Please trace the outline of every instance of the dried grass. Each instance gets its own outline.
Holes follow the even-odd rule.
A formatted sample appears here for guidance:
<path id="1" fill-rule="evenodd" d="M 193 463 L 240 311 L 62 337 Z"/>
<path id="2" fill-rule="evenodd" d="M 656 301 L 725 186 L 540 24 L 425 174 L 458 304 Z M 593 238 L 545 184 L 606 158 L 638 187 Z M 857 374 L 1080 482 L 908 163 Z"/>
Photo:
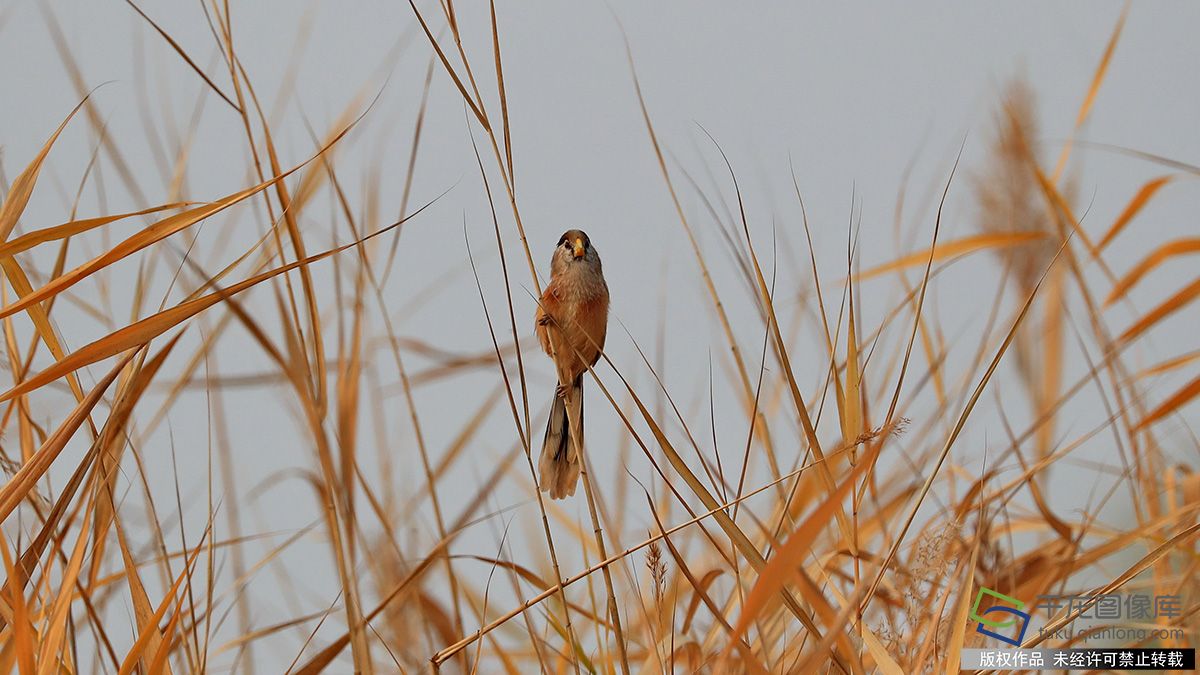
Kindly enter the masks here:
<path id="1" fill-rule="evenodd" d="M 1132 198 L 1095 245 L 1074 214 L 1065 147 L 1052 171 L 1038 157 L 1034 92 L 1019 83 L 1004 94 L 986 164 L 972 172 L 981 232 L 955 240 L 940 239 L 941 208 L 917 230 L 933 234 L 925 247 L 862 273 L 852 245 L 835 276 L 846 283 L 842 307 L 830 312 L 809 238 L 814 301 L 795 314 L 763 267 L 760 223 L 751 223 L 733 164 L 722 155 L 737 208 L 718 212 L 726 196 L 706 193 L 684 172 L 708 210 L 689 214 L 654 126 L 651 102 L 634 72 L 632 85 L 648 134 L 647 157 L 657 162 L 730 359 L 722 362 L 741 408 L 721 415 L 745 426 L 745 446 L 716 448 L 675 403 L 705 395 L 671 390 L 651 363 L 605 361 L 590 376 L 663 488 L 640 502 L 632 475 L 609 480 L 584 472 L 588 523 L 541 499 L 530 452 L 541 387 L 529 386 L 520 282 L 510 278 L 509 254 L 521 248 L 535 297 L 540 284 L 517 201 L 501 44 L 504 35 L 493 4 L 487 15 L 490 45 L 468 45 L 451 1 L 436 20 L 410 5 L 433 54 L 417 115 L 399 219 L 380 225 L 378 181 L 358 205 L 344 188 L 336 149 L 367 112 L 355 103 L 306 161 L 286 170 L 232 36 L 236 33 L 226 4 L 205 5 L 230 83 L 221 88 L 163 27 L 129 3 L 205 85 L 240 117 L 252 163 L 247 188 L 199 203 L 175 198 L 132 212 L 71 218 L 59 226 L 33 227 L 22 218 L 48 153 L 81 108 L 132 194 L 143 193 L 83 91 L 81 75 L 49 9 L 45 15 L 82 99 L 8 187 L 0 212 L 0 264 L 8 284 L 0 310 L 10 382 L 4 389 L 0 549 L 6 580 L 0 593 L 0 672 L 251 672 L 261 657 L 290 662 L 289 672 L 729 672 L 955 672 L 960 648 L 977 643 L 965 617 L 976 589 L 986 585 L 1016 596 L 1139 588 L 1183 597 L 1183 612 L 1157 625 L 1198 631 L 1200 470 L 1171 461 L 1155 430 L 1200 394 L 1200 377 L 1164 397 L 1146 388 L 1145 377 L 1196 366 L 1196 351 L 1132 376 L 1125 355 L 1200 297 L 1200 280 L 1176 290 L 1114 337 L 1102 312 L 1166 260 L 1200 251 L 1192 238 L 1163 243 L 1124 273 L 1111 245 L 1188 165 L 1158 158 L 1175 172 L 1131 188 Z M 451 80 L 467 111 L 495 237 L 467 242 L 493 350 L 465 356 L 398 336 L 388 315 L 403 301 L 421 302 L 440 282 L 399 299 L 381 293 L 396 259 L 400 226 L 422 212 L 407 207 L 431 77 Z M 322 518 L 256 556 L 253 491 L 213 492 L 213 482 L 236 483 L 233 449 L 253 441 L 229 436 L 222 395 L 235 387 L 267 385 L 287 398 L 310 463 L 293 474 L 312 487 Z M 112 266 L 157 265 L 166 246 L 191 247 L 193 227 L 254 203 L 261 239 L 214 275 L 198 261 L 225 251 L 193 252 L 172 279 L 186 296 L 171 306 L 150 273 L 138 275 L 137 302 L 162 292 L 162 306 L 124 320 L 83 298 L 79 291 L 112 292 L 103 276 Z M 145 442 L 187 390 L 204 391 L 214 440 L 209 476 L 177 476 L 175 505 L 154 504 L 142 461 Z M 997 257 L 1001 275 L 975 270 L 977 284 L 1011 288 L 1017 303 L 996 306 L 976 349 L 946 340 L 925 299 L 953 260 L 987 251 Z M 423 388 L 467 372 L 492 378 L 491 392 L 442 448 L 422 436 Z M 1046 502 L 1052 469 L 1073 463 L 1077 448 L 1096 438 L 1117 458 L 1095 473 L 1116 476 L 1107 496 L 1066 514 Z M 992 395 L 1025 405 L 1027 416 L 1003 421 L 1006 436 L 981 471 L 955 455 L 975 410 Z M 317 536 L 335 564 L 339 593 L 312 604 L 307 582 L 276 563 L 289 549 Z M 62 299 L 88 307 L 101 336 L 69 352 L 51 318 Z M 263 356 L 254 376 L 223 375 L 215 348 L 240 326 Z M 707 217 L 722 231 L 743 286 L 722 289 L 696 231 Z M 332 218 L 349 233 L 336 244 L 319 243 L 300 226 L 312 199 L 324 190 L 339 208 Z M 399 393 L 414 434 L 412 447 L 368 439 L 391 393 Z M 476 492 L 466 493 L 447 476 L 479 446 L 508 446 Z M 292 618 L 260 624 L 248 599 L 265 569 L 274 574 Z M 1109 418 L 1082 432 L 1059 417 L 1088 388 L 1098 391 Z M 728 304 L 748 287 L 759 318 L 755 342 L 739 342 Z M 460 540 L 467 527 L 504 518 L 497 550 L 466 552 Z M 1119 40 L 1123 16 L 1102 55 L 1075 124 L 1085 124 Z M 863 321 L 862 304 L 886 301 L 876 277 L 900 278 L 904 291 L 875 326 Z M 494 491 L 508 480 L 527 487 L 539 510 L 500 508 Z M 208 490 L 204 531 L 185 531 L 182 494 Z M 98 234 L 107 245 L 85 264 L 65 270 L 66 245 Z M 339 303 L 322 303 L 313 275 L 322 265 L 336 265 Z M 1068 328 L 1061 309 L 1087 321 L 1075 334 L 1086 368 L 1067 367 Z M 497 408 L 511 417 L 511 437 L 480 439 L 483 422 Z M 1110 522 L 1100 510 L 1118 492 L 1134 511 L 1131 522 Z M 395 481 L 394 457 L 420 458 L 420 474 L 406 486 Z M 804 318 L 823 330 L 823 350 L 813 350 L 790 326 Z M 805 383 L 796 359 L 818 353 L 822 382 Z M 364 475 L 364 452 L 382 447 L 383 477 Z M 56 266 L 44 282 L 30 264 L 56 247 Z M 113 245 L 109 226 L 156 218 Z M 505 307 L 488 306 L 483 279 L 504 285 Z M 401 381 L 383 385 L 373 371 L 383 358 L 395 365 Z M 1112 288 L 1095 288 L 1080 270 L 1095 262 Z M 78 373 L 102 363 L 108 372 L 85 390 Z M 45 403 L 61 395 L 64 381 L 76 404 L 63 411 Z M 531 545 L 514 551 L 509 531 L 523 528 Z M 1000 379 L 1014 369 L 1024 386 L 1015 395 Z M 404 360 L 419 355 L 436 365 L 410 372 Z M 433 528 L 423 535 L 409 526 L 431 513 Z M 1080 611 L 1055 615 L 1050 625 L 1066 626 Z M 229 553 L 233 579 L 218 569 Z M 949 174 L 942 194 L 959 189 Z"/>

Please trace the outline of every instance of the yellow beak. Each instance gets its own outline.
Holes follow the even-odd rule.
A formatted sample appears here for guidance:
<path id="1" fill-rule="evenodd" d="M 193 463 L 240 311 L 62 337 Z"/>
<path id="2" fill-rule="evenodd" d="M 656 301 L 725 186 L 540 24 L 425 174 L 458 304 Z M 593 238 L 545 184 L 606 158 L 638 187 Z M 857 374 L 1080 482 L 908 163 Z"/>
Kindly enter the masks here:
<path id="1" fill-rule="evenodd" d="M 573 251 L 574 258 L 577 259 L 584 257 L 585 253 L 584 245 L 582 239 L 577 238 L 574 242 Z"/>

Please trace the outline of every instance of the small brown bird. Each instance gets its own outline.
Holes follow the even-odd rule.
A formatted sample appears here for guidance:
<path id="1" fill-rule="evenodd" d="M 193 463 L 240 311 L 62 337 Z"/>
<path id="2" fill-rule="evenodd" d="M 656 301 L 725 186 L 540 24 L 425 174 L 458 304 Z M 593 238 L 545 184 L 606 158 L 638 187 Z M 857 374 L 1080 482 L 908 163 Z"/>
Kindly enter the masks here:
<path id="1" fill-rule="evenodd" d="M 580 230 L 572 229 L 563 234 L 556 247 L 551 263 L 551 278 L 541 297 L 536 316 L 536 333 L 542 347 L 555 363 L 558 382 L 539 461 L 540 489 L 548 493 L 552 499 L 561 499 L 574 494 L 580 473 L 583 448 L 583 404 L 582 375 L 599 360 L 605 341 L 609 300 L 609 292 L 603 276 L 600 258 L 586 234 Z"/>

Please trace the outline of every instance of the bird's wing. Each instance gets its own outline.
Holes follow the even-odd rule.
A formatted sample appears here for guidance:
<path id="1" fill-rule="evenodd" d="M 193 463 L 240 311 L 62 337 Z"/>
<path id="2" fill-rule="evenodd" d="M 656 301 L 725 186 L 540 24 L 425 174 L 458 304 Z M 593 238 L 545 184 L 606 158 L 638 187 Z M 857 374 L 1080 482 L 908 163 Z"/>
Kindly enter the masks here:
<path id="1" fill-rule="evenodd" d="M 585 302 L 578 313 L 578 321 L 579 325 L 577 329 L 580 333 L 577 347 L 589 365 L 594 365 L 597 361 L 605 343 L 609 300 L 607 294 Z"/>
<path id="2" fill-rule="evenodd" d="M 544 321 L 548 311 L 553 312 L 558 303 L 558 298 L 551 284 L 544 291 L 540 300 L 535 317 L 535 333 L 542 348 L 546 354 L 553 356 L 553 351 L 550 342 L 550 332 L 551 324 Z"/>

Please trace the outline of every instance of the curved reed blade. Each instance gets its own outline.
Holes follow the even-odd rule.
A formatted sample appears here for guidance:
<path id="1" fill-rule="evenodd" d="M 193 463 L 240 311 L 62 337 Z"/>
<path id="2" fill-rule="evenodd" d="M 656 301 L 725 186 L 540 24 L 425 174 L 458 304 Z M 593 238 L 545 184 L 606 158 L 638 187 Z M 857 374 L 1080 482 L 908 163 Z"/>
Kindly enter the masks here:
<path id="1" fill-rule="evenodd" d="M 1104 301 L 1104 306 L 1109 306 L 1126 296 L 1131 289 L 1146 275 L 1165 262 L 1177 256 L 1200 253 L 1200 238 L 1184 238 L 1163 244 L 1143 259 L 1123 277 L 1119 279 Z"/>
<path id="2" fill-rule="evenodd" d="M 940 243 L 930 249 L 907 255 L 888 263 L 882 264 L 855 275 L 857 280 L 865 280 L 910 267 L 927 264 L 931 257 L 935 261 L 960 257 L 979 251 L 1010 247 L 1016 247 L 1046 239 L 1047 235 L 1039 232 L 1015 232 L 1006 234 L 988 234 L 974 235 L 955 240 Z"/>

